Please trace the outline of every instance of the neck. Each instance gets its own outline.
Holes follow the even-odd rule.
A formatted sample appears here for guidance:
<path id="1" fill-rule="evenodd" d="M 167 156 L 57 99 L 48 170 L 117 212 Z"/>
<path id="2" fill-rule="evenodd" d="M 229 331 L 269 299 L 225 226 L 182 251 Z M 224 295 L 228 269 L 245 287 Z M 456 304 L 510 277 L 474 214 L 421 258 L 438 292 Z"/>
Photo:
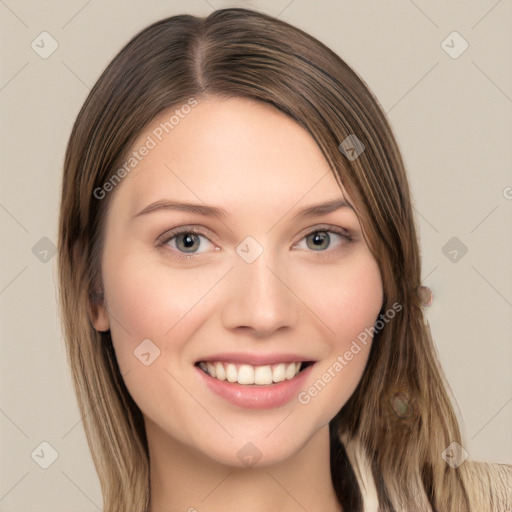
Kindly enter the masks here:
<path id="1" fill-rule="evenodd" d="M 267 512 L 272 509 L 287 512 L 343 511 L 333 490 L 330 469 L 329 432 L 328 425 L 323 426 L 300 450 L 288 459 L 263 467 L 256 466 L 248 468 L 230 466 L 220 463 L 175 439 L 171 438 L 155 424 L 145 418 L 150 457 L 150 483 L 151 497 L 148 512 L 168 512 L 172 511 L 195 512 Z"/>

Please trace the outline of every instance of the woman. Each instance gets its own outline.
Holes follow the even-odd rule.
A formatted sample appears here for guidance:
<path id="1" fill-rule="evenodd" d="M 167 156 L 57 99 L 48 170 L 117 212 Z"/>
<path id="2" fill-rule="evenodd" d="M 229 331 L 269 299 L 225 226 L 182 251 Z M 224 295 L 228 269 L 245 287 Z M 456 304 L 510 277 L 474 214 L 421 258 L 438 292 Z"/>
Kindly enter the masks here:
<path id="1" fill-rule="evenodd" d="M 511 510 L 512 466 L 469 461 L 422 309 L 419 250 L 404 166 L 391 130 L 372 92 L 346 63 L 316 39 L 281 21 L 246 9 L 223 9 L 203 19 L 186 15 L 167 18 L 143 30 L 113 59 L 92 90 L 75 123 L 66 154 L 60 218 L 59 260 L 61 304 L 68 354 L 87 436 L 102 487 L 105 511 L 222 510 L 297 510 L 482 512 Z"/>

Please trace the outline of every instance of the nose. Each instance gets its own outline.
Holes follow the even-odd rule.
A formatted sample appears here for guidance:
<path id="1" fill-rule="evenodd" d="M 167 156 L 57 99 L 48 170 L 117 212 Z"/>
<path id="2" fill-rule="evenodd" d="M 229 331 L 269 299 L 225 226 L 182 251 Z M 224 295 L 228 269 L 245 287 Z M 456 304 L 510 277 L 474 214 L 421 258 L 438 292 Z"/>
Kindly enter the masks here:
<path id="1" fill-rule="evenodd" d="M 264 253 L 251 263 L 247 263 L 240 258 L 235 264 L 235 268 L 230 272 L 229 281 L 226 291 L 226 298 L 221 316 L 224 327 L 231 330 L 245 330 L 258 337 L 267 337 L 277 330 L 294 327 L 299 317 L 298 307 L 299 302 L 285 276 L 276 266 L 274 262 L 269 262 Z"/>

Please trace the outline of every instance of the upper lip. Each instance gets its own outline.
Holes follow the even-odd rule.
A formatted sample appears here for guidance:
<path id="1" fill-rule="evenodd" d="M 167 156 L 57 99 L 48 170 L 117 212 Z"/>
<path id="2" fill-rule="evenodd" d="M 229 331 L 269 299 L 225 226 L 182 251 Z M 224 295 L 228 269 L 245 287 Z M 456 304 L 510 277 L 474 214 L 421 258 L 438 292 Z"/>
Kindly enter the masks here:
<path id="1" fill-rule="evenodd" d="M 298 362 L 315 362 L 314 360 L 299 354 L 291 353 L 246 353 L 220 353 L 205 357 L 197 360 L 197 363 L 202 362 L 221 362 L 237 364 L 246 364 L 254 366 L 272 365 L 274 364 Z"/>

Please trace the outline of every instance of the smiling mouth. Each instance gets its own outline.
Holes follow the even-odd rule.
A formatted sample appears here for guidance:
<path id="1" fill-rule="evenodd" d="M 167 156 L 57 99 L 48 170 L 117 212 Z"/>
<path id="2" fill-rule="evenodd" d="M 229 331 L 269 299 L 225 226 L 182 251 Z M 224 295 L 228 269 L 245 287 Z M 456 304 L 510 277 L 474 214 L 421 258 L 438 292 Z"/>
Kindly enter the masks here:
<path id="1" fill-rule="evenodd" d="M 209 376 L 221 381 L 226 381 L 243 385 L 269 385 L 293 379 L 306 368 L 314 363 L 313 361 L 282 363 L 277 364 L 256 366 L 247 364 L 239 364 L 209 361 L 201 361 L 195 364 Z"/>

